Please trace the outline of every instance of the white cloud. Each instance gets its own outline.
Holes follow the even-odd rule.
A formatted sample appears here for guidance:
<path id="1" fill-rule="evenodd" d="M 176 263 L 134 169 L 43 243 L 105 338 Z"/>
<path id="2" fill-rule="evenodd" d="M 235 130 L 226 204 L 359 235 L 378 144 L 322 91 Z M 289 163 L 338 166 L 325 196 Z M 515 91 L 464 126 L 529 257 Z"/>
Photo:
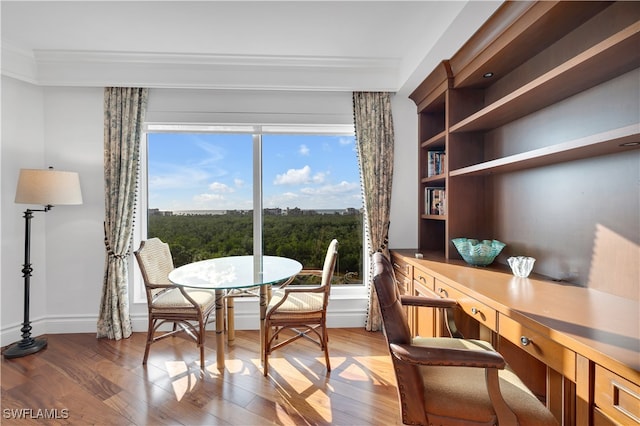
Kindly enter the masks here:
<path id="1" fill-rule="evenodd" d="M 237 178 L 235 179 L 234 180 L 234 185 L 238 188 L 242 188 L 244 185 L 244 180 Z"/>
<path id="2" fill-rule="evenodd" d="M 351 192 L 358 191 L 358 193 L 360 189 L 360 185 L 358 183 L 342 181 L 338 184 L 334 185 L 326 185 L 318 188 L 314 188 L 308 187 L 301 189 L 301 193 L 308 195 L 320 196 L 340 194 L 347 194 Z"/>
<path id="3" fill-rule="evenodd" d="M 300 169 L 290 169 L 283 174 L 277 174 L 273 185 L 300 185 L 313 183 L 316 184 L 321 184 L 325 182 L 328 173 L 323 172 L 319 172 L 312 176 L 310 167 L 307 165 Z"/>
<path id="4" fill-rule="evenodd" d="M 280 174 L 276 175 L 274 182 L 275 185 L 298 185 L 310 182 L 311 168 L 307 165 L 300 169 L 291 169 L 287 170 L 284 174 Z"/>
<path id="5" fill-rule="evenodd" d="M 209 185 L 209 189 L 215 193 L 230 193 L 235 191 L 233 188 L 223 183 L 218 182 L 214 182 Z"/>
<path id="6" fill-rule="evenodd" d="M 325 181 L 326 173 L 322 172 L 319 172 L 313 176 L 313 183 L 320 184 L 324 182 Z"/>
<path id="7" fill-rule="evenodd" d="M 305 156 L 309 156 L 310 152 L 309 148 L 305 145 L 304 144 L 300 146 L 299 151 L 300 155 Z"/>

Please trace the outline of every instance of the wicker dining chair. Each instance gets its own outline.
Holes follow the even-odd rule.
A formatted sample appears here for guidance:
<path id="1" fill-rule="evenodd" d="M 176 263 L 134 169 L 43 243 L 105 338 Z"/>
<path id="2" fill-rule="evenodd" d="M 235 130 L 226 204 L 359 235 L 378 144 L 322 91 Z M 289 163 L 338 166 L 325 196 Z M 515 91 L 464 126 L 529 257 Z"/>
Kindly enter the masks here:
<path id="1" fill-rule="evenodd" d="M 215 292 L 201 289 L 188 289 L 172 284 L 168 278 L 168 274 L 174 269 L 174 265 L 169 245 L 158 238 L 152 238 L 142 242 L 135 255 L 141 270 L 145 286 L 148 309 L 148 331 L 143 363 L 147 363 L 151 344 L 180 332 L 184 332 L 195 340 L 200 350 L 200 367 L 205 368 L 204 347 L 206 326 L 215 307 Z M 173 323 L 172 329 L 156 336 L 158 329 L 165 323 Z"/>
<path id="2" fill-rule="evenodd" d="M 311 287 L 288 287 L 284 286 L 274 291 L 267 308 L 264 326 L 264 339 L 263 370 L 264 376 L 267 376 L 269 367 L 268 358 L 273 351 L 295 341 L 300 338 L 305 337 L 317 344 L 324 352 L 327 371 L 331 371 L 328 348 L 328 339 L 326 323 L 327 310 L 332 280 L 338 253 L 338 241 L 333 238 L 327 250 L 322 270 L 303 270 L 297 275 L 313 275 L 321 277 L 321 282 L 319 286 Z M 285 330 L 290 330 L 294 332 L 294 336 L 278 342 L 279 334 Z"/>
<path id="3" fill-rule="evenodd" d="M 487 342 L 479 340 L 447 337 L 426 338 L 420 337 L 412 338 L 403 305 L 443 308 L 450 308 L 456 304 L 456 300 L 413 296 L 404 296 L 399 294 L 391 262 L 381 253 L 375 253 L 373 257 L 374 269 L 374 281 L 383 320 L 384 330 L 396 378 L 400 409 L 403 423 L 414 425 L 503 425 L 542 426 L 559 424 L 555 418 L 509 367 L 501 355 Z"/>

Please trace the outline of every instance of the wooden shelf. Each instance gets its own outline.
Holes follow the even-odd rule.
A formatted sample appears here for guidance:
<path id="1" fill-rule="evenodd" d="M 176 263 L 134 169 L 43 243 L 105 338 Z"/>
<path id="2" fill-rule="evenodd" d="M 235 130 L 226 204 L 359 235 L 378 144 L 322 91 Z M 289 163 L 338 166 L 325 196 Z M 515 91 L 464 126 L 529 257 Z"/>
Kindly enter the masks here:
<path id="1" fill-rule="evenodd" d="M 604 164 L 628 163 L 627 155 L 636 155 L 640 146 L 640 120 L 637 116 L 637 86 L 634 82 L 640 67 L 640 10 L 628 1 L 598 2 L 535 1 L 531 2 L 505 2 L 478 32 L 448 61 L 443 61 L 410 96 L 418 110 L 418 241 L 420 250 L 434 250 L 446 259 L 459 257 L 450 241 L 453 236 L 504 234 L 512 241 L 516 251 L 524 247 L 546 252 L 541 235 L 551 234 L 538 223 L 521 223 L 520 216 L 503 219 L 496 214 L 516 184 L 529 185 L 535 189 L 526 204 L 534 209 L 546 203 L 534 175 L 527 174 L 504 176 L 496 180 L 490 176 L 590 158 L 595 160 L 568 165 L 567 186 L 573 180 L 583 183 L 579 170 L 589 173 L 598 166 L 597 157 L 610 156 L 602 159 Z M 425 188 L 446 187 L 446 216 L 424 214 Z M 428 151 L 446 151 L 443 175 L 427 177 Z M 570 214 L 572 203 L 592 207 L 594 197 L 568 198 L 558 202 L 560 212 Z M 566 120 L 568 128 L 563 139 L 545 140 L 545 132 L 554 132 Z M 539 110 L 554 107 L 551 121 L 538 123 Z M 587 121 L 582 131 L 573 127 L 580 117 Z M 571 240 L 569 244 L 582 250 L 583 241 Z M 482 76 L 489 71 L 496 73 L 493 80 Z M 578 94 L 581 102 L 565 102 Z M 554 227 L 558 225 L 564 218 L 554 218 Z M 503 222 L 509 225 L 509 229 L 499 229 Z M 594 182 L 599 190 L 606 185 Z M 580 219 L 588 226 L 590 218 Z M 631 201 L 621 200 L 626 207 Z"/>
<path id="2" fill-rule="evenodd" d="M 450 171 L 450 177 L 463 176 L 474 176 L 508 172 L 586 158 L 631 150 L 640 148 L 640 122 L 632 125 L 570 141 L 501 158 Z M 639 145 L 621 146 L 623 144 L 631 144 L 636 142 Z"/>
<path id="3" fill-rule="evenodd" d="M 445 181 L 445 177 L 446 177 L 444 173 L 428 177 L 421 179 L 421 183 L 426 183 L 444 185 Z"/>
<path id="4" fill-rule="evenodd" d="M 421 143 L 421 148 L 436 147 L 444 147 L 445 143 L 445 140 L 447 132 L 443 131 L 426 140 Z"/>
<path id="5" fill-rule="evenodd" d="M 426 215 L 425 214 L 421 215 L 422 220 L 423 219 L 436 220 L 442 221 L 446 221 L 447 217 L 446 215 Z"/>
<path id="6" fill-rule="evenodd" d="M 467 132 L 493 129 L 543 108 L 638 67 L 640 63 L 640 22 L 637 22 L 588 49 L 497 101 L 455 124 L 450 127 L 450 132 Z"/>

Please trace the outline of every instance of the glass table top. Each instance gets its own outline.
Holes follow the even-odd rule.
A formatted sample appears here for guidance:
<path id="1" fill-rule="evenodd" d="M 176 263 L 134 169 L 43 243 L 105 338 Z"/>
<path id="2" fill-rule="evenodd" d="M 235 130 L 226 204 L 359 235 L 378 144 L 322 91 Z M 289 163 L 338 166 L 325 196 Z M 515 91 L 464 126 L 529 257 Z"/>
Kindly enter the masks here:
<path id="1" fill-rule="evenodd" d="M 220 258 L 209 259 L 188 264 L 174 269 L 169 275 L 169 279 L 173 284 L 189 287 L 213 289 L 228 289 L 243 288 L 277 283 L 298 274 L 302 268 L 301 263 L 292 259 L 274 256 L 255 257 L 249 254 L 248 256 L 232 256 Z"/>

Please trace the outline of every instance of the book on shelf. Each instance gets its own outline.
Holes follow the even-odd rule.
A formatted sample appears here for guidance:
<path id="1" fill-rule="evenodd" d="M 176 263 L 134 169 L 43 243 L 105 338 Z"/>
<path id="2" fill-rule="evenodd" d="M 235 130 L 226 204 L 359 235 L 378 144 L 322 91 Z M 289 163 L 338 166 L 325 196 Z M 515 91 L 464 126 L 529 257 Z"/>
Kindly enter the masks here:
<path id="1" fill-rule="evenodd" d="M 445 172 L 446 157 L 446 153 L 443 151 L 427 151 L 427 177 L 430 177 L 442 174 Z"/>
<path id="2" fill-rule="evenodd" d="M 440 188 L 426 187 L 424 197 L 425 204 L 424 209 L 425 215 L 436 215 L 441 216 L 446 215 L 446 192 L 445 188 Z"/>

